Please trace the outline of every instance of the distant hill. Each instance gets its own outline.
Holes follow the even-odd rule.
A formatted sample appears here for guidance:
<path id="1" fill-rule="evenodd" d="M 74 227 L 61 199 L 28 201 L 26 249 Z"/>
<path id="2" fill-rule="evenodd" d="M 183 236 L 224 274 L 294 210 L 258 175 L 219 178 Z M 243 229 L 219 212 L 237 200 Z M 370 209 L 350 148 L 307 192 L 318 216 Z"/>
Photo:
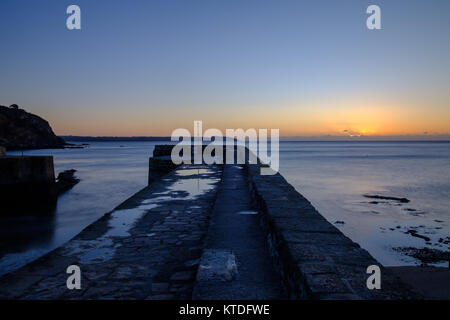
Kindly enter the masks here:
<path id="1" fill-rule="evenodd" d="M 64 147 L 65 143 L 64 139 L 56 136 L 47 121 L 36 115 L 29 113 L 15 105 L 8 107 L 0 105 L 0 146 L 4 147 L 8 150 L 33 149 L 54 148 L 60 148 Z"/>
<path id="2" fill-rule="evenodd" d="M 149 136 L 149 137 L 144 136 L 128 137 L 101 136 L 61 136 L 64 140 L 72 142 L 104 142 L 127 141 L 170 141 L 172 137 L 153 137 Z"/>

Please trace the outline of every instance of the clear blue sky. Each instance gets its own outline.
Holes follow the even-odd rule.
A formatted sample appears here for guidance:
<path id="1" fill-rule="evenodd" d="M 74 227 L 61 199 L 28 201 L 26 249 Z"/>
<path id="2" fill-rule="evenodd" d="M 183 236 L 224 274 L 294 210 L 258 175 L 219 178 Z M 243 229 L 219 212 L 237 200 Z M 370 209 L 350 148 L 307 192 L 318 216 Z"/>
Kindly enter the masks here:
<path id="1" fill-rule="evenodd" d="M 0 0 L 0 104 L 7 105 L 15 103 L 49 120 L 58 134 L 95 135 L 169 135 L 173 129 L 180 127 L 192 128 L 192 120 L 204 120 L 204 127 L 231 128 L 280 128 L 282 135 L 306 135 L 343 134 L 344 130 L 366 134 L 450 134 L 450 1 L 446 0 L 315 0 L 304 1 L 230 0 L 163 0 L 155 1 L 95 0 Z M 82 31 L 70 31 L 65 28 L 66 9 L 69 4 L 78 4 L 82 11 Z M 369 4 L 378 4 L 382 11 L 382 30 L 370 31 L 366 28 L 366 9 Z"/>

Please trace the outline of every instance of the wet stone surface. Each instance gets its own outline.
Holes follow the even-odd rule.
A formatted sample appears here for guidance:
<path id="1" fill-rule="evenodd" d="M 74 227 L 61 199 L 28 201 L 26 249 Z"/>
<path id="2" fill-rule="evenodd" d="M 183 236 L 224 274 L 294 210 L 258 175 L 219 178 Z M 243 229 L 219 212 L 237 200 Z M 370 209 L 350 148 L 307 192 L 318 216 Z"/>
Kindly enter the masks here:
<path id="1" fill-rule="evenodd" d="M 211 221 L 205 243 L 205 249 L 202 255 L 193 294 L 193 299 L 198 300 L 246 300 L 251 299 L 262 300 L 286 299 L 281 277 L 275 269 L 266 240 L 266 236 L 261 226 L 260 212 L 255 208 L 248 188 L 247 171 L 243 166 L 226 164 L 224 167 L 222 180 L 219 187 Z"/>
<path id="2" fill-rule="evenodd" d="M 190 299 L 204 240 L 216 194 L 217 185 L 221 178 L 222 170 L 219 166 L 191 166 L 180 167 L 160 180 L 143 189 L 114 210 L 89 226 L 73 239 L 64 245 L 28 265 L 0 278 L 0 299 Z M 78 265 L 81 270 L 81 290 L 67 290 L 66 282 L 69 275 L 65 271 L 69 265 Z"/>

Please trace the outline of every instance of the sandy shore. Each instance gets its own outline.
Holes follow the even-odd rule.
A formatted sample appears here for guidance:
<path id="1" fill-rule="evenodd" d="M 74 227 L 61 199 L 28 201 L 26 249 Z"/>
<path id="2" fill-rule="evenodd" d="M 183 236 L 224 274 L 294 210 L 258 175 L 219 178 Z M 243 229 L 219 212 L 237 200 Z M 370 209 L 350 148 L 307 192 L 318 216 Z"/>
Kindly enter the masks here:
<path id="1" fill-rule="evenodd" d="M 386 267 L 393 272 L 404 281 L 424 296 L 424 298 L 428 300 L 441 299 L 450 300 L 450 269 L 446 268 L 411 266 L 402 266 L 398 267 Z"/>

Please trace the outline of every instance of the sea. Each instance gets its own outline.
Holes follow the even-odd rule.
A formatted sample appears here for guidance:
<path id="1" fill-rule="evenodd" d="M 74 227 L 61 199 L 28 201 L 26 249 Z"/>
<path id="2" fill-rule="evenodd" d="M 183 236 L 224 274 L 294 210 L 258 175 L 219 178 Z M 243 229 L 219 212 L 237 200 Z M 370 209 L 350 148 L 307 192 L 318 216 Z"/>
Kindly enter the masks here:
<path id="1" fill-rule="evenodd" d="M 429 248 L 450 251 L 450 142 L 399 141 L 335 141 L 331 142 L 281 141 L 279 146 L 280 172 L 326 219 L 373 256 L 385 266 L 417 265 L 421 262 L 405 254 L 397 248 Z M 92 142 L 86 148 L 34 150 L 9 152 L 8 155 L 53 155 L 56 173 L 70 169 L 77 170 L 76 175 L 81 181 L 74 188 L 60 196 L 55 210 L 47 216 L 0 217 L 0 276 L 13 271 L 67 242 L 87 226 L 147 185 L 148 161 L 156 144 L 167 144 L 167 141 L 138 142 L 122 141 L 118 142 Z M 406 198 L 411 202 L 405 203 L 394 200 L 368 198 L 367 196 Z"/>

